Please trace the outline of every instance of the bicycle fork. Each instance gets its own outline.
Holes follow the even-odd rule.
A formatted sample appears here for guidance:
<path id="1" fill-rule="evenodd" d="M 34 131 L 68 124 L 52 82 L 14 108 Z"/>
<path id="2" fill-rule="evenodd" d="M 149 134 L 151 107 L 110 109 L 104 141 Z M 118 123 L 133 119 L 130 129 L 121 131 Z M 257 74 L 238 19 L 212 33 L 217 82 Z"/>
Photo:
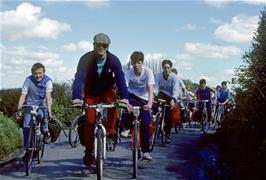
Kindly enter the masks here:
<path id="1" fill-rule="evenodd" d="M 102 152 L 103 156 L 103 159 L 106 159 L 106 131 L 105 127 L 101 124 L 100 124 L 96 126 L 94 132 L 94 140 L 95 146 L 94 144 L 95 159 L 97 159 L 97 143 L 101 143 L 101 142 L 98 142 L 98 133 L 102 133 L 101 135 L 102 145 L 103 150 L 102 148 L 103 154 Z M 101 129 L 101 131 L 98 130 Z"/>

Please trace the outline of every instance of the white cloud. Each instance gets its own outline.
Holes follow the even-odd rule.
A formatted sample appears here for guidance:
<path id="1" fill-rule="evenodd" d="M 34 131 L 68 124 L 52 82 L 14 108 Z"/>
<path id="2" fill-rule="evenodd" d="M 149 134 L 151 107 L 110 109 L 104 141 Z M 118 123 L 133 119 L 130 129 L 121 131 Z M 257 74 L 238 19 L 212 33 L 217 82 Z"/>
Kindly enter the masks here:
<path id="1" fill-rule="evenodd" d="M 191 55 L 183 53 L 180 53 L 176 55 L 176 59 L 179 60 L 185 60 L 193 58 L 191 56 Z"/>
<path id="2" fill-rule="evenodd" d="M 90 8 L 98 8 L 109 7 L 110 5 L 110 0 L 85 0 L 85 2 L 84 2 L 86 5 L 87 6 Z"/>
<path id="3" fill-rule="evenodd" d="M 78 48 L 85 51 L 89 51 L 93 50 L 93 43 L 86 41 L 80 41 L 78 44 Z"/>
<path id="4" fill-rule="evenodd" d="M 225 68 L 224 73 L 226 76 L 230 76 L 234 75 L 234 73 L 235 69 L 226 69 Z"/>
<path id="5" fill-rule="evenodd" d="M 197 26 L 198 25 L 189 23 L 185 25 L 176 29 L 177 31 L 186 30 L 191 31 L 196 29 Z"/>
<path id="6" fill-rule="evenodd" d="M 187 61 L 179 61 L 181 62 L 175 61 L 177 62 L 176 65 L 177 69 L 181 70 L 185 70 L 189 71 L 192 70 L 193 66 L 193 64 L 191 62 Z"/>
<path id="7" fill-rule="evenodd" d="M 242 0 L 245 4 L 254 5 L 266 5 L 266 0 Z"/>
<path id="8" fill-rule="evenodd" d="M 163 60 L 164 56 L 163 54 L 159 53 L 147 53 L 146 55 L 145 53 L 144 59 L 145 57 L 145 61 L 154 61 Z"/>
<path id="9" fill-rule="evenodd" d="M 250 17 L 246 16 L 241 15 L 243 16 L 237 16 L 233 17 L 231 23 L 226 23 L 220 26 L 216 29 L 214 33 L 214 37 L 217 39 L 220 39 L 227 42 L 250 42 L 253 36 L 254 31 L 256 30 L 258 26 L 258 22 L 259 18 L 258 16 L 254 16 Z"/>
<path id="10" fill-rule="evenodd" d="M 52 52 L 44 48 L 37 48 L 15 47 L 5 46 L 1 45 L 1 73 L 2 79 L 2 83 L 0 88 L 8 88 L 21 87 L 25 77 L 31 74 L 30 70 L 33 64 L 37 62 L 40 62 L 45 65 L 47 74 L 54 80 L 59 81 L 63 81 L 74 78 L 75 68 L 71 67 L 65 67 L 64 62 L 57 53 Z"/>
<path id="11" fill-rule="evenodd" d="M 242 3 L 252 5 L 266 5 L 266 0 L 237 0 L 231 1 L 233 0 L 229 1 L 231 0 L 204 0 L 206 4 L 212 7 L 221 8 L 225 7 L 227 4 L 234 3 Z"/>
<path id="12" fill-rule="evenodd" d="M 62 46 L 61 49 L 68 52 L 75 52 L 79 50 L 83 51 L 87 51 L 85 52 L 93 50 L 93 43 L 86 41 L 82 40 L 84 41 L 80 41 L 77 43 L 70 43 Z"/>
<path id="13" fill-rule="evenodd" d="M 230 82 L 232 78 L 236 77 L 234 75 L 234 73 L 235 69 L 229 68 L 227 69 L 221 69 L 220 71 L 212 72 L 208 72 L 203 74 L 199 76 L 194 77 L 193 76 L 192 81 L 198 83 L 200 79 L 206 79 L 207 83 L 207 85 L 211 87 L 215 87 L 220 84 L 221 84 L 222 81 L 226 81 Z"/>
<path id="14" fill-rule="evenodd" d="M 218 8 L 222 8 L 223 7 L 227 4 L 232 3 L 228 0 L 205 0 L 205 3 L 210 6 Z"/>
<path id="15" fill-rule="evenodd" d="M 11 10 L 0 12 L 1 20 L 1 27 L 3 34 L 7 35 L 10 39 L 14 40 L 22 38 L 44 38 L 55 39 L 64 31 L 68 31 L 72 29 L 69 24 L 57 21 L 52 19 L 46 18 L 42 18 L 42 9 L 39 7 L 26 2 L 20 4 L 15 10 Z"/>
<path id="16" fill-rule="evenodd" d="M 73 43 L 69 43 L 69 44 L 64 45 L 60 48 L 63 50 L 69 52 L 76 52 L 77 50 L 77 45 Z"/>
<path id="17" fill-rule="evenodd" d="M 232 56 L 240 55 L 241 51 L 240 49 L 234 46 L 227 46 L 213 45 L 197 43 L 185 43 L 185 50 L 193 55 L 205 58 L 213 58 L 222 59 L 229 58 Z"/>

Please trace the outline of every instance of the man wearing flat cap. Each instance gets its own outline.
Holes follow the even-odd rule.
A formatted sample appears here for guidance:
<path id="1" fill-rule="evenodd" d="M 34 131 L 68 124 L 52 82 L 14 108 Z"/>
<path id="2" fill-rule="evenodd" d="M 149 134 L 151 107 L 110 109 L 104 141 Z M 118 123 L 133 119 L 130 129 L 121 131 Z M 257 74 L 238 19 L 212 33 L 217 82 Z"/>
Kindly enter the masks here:
<path id="1" fill-rule="evenodd" d="M 90 105 L 92 104 L 103 103 L 109 104 L 116 101 L 116 88 L 122 101 L 128 103 L 128 92 L 124 77 L 121 64 L 118 58 L 113 54 L 108 51 L 109 46 L 111 42 L 109 37 L 103 33 L 98 33 L 93 37 L 94 43 L 94 50 L 86 53 L 80 59 L 78 65 L 77 70 L 73 84 L 73 90 L 72 97 L 74 106 L 80 105 L 82 98 L 84 102 Z M 96 114 L 94 109 L 88 108 L 86 111 L 85 136 L 85 155 L 83 159 L 86 166 L 88 166 L 92 163 L 93 159 L 92 153 L 93 147 L 93 139 L 94 126 L 96 118 Z M 115 136 L 116 133 L 114 128 L 118 113 L 117 114 L 117 109 L 113 108 L 114 109 L 108 109 L 107 115 L 108 119 L 106 130 L 107 130 L 107 136 L 111 137 Z"/>

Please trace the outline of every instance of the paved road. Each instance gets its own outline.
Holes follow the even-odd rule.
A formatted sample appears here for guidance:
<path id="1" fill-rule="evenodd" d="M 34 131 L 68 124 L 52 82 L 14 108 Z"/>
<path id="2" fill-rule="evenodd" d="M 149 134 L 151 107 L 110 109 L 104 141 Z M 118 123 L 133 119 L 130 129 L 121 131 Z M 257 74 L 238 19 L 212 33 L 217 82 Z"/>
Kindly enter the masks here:
<path id="1" fill-rule="evenodd" d="M 84 166 L 82 158 L 83 154 L 83 147 L 79 146 L 76 148 L 71 148 L 68 143 L 67 139 L 61 134 L 59 141 L 55 143 L 46 146 L 43 162 L 34 166 L 30 177 L 26 177 L 24 171 L 24 167 L 21 161 L 21 157 L 17 158 L 5 165 L 0 167 L 0 180 L 19 179 L 92 179 L 96 179 L 95 166 L 89 168 Z M 195 150 L 195 146 L 201 137 L 203 133 L 196 130 L 187 129 L 179 134 L 172 133 L 172 143 L 164 147 L 156 144 L 152 157 L 155 158 L 150 162 L 141 162 L 138 171 L 138 179 L 192 179 L 193 175 L 191 169 L 192 156 Z M 109 158 L 105 161 L 104 168 L 104 179 L 132 179 L 132 167 L 131 152 L 129 147 L 130 139 L 123 139 L 117 147 L 115 152 L 108 152 L 107 157 Z"/>

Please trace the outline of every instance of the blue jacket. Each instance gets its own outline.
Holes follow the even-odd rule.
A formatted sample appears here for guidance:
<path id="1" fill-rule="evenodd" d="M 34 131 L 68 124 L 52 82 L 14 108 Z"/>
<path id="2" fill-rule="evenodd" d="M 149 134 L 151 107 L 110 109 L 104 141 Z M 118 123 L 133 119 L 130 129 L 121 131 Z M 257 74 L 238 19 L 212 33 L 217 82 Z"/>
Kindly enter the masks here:
<path id="1" fill-rule="evenodd" d="M 81 99 L 81 93 L 83 88 L 85 95 L 98 96 L 102 95 L 109 90 L 117 86 L 120 98 L 128 98 L 128 92 L 121 64 L 118 58 L 114 55 L 107 51 L 107 58 L 100 77 L 98 76 L 97 69 L 96 57 L 94 51 L 90 51 L 82 56 L 79 61 L 73 84 L 73 88 L 72 99 Z"/>

